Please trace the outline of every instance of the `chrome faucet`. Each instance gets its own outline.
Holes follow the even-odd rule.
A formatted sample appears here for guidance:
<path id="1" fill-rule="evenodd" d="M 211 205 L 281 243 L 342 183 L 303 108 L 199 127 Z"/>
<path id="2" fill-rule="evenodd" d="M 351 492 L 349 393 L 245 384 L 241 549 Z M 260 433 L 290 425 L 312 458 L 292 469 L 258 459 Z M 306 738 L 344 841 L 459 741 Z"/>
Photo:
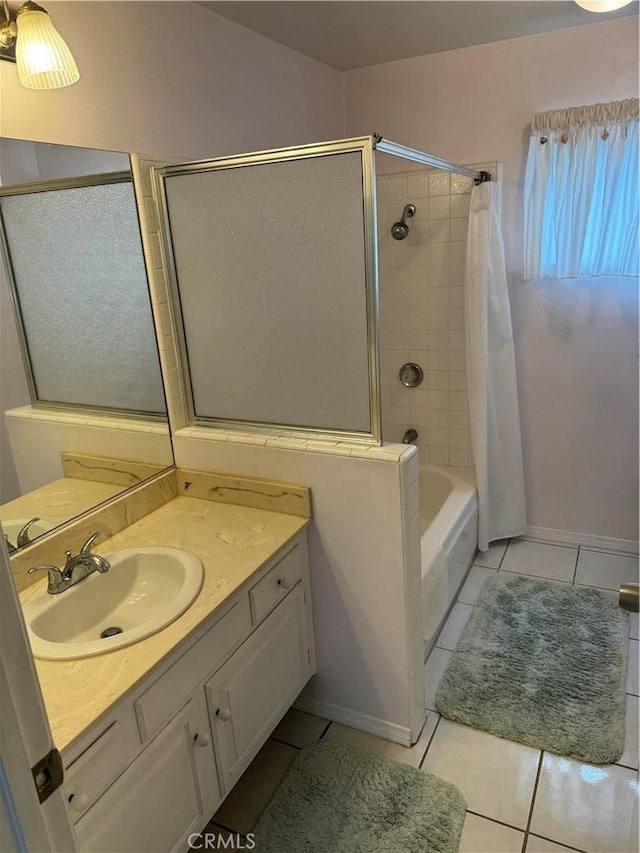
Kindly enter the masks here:
<path id="1" fill-rule="evenodd" d="M 29 527 L 37 521 L 41 521 L 40 517 L 34 517 L 27 522 L 20 530 L 17 537 L 15 546 L 11 543 L 6 535 L 5 536 L 7 547 L 10 553 L 32 542 L 29 536 Z"/>
<path id="2" fill-rule="evenodd" d="M 418 440 L 418 434 L 416 430 L 410 427 L 404 434 L 402 438 L 402 443 L 408 444 L 413 443 Z"/>
<path id="3" fill-rule="evenodd" d="M 50 565 L 37 566 L 28 570 L 28 574 L 46 570 L 48 574 L 48 582 L 47 593 L 52 594 L 58 594 L 77 584 L 95 571 L 106 573 L 111 567 L 110 563 L 103 557 L 97 554 L 91 553 L 91 547 L 96 538 L 101 535 L 101 531 L 96 531 L 86 541 L 77 555 L 73 556 L 70 550 L 66 552 L 66 561 L 63 569 Z"/>

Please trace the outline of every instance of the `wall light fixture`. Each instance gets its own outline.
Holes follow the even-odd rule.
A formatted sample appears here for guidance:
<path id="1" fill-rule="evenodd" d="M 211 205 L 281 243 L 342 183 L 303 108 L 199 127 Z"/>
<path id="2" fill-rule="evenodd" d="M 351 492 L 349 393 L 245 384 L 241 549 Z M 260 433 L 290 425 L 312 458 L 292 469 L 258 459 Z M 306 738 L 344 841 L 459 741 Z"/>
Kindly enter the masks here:
<path id="1" fill-rule="evenodd" d="M 607 12 L 616 10 L 630 4 L 633 0 L 574 0 L 581 7 L 589 11 L 596 12 Z"/>
<path id="2" fill-rule="evenodd" d="M 70 50 L 63 39 L 54 27 L 46 10 L 31 0 L 27 0 L 15 14 L 9 7 L 7 0 L 3 0 L 4 20 L 0 21 L 0 58 L 16 62 L 19 79 L 23 86 L 33 89 L 52 89 L 65 87 L 74 84 L 79 78 L 79 71 Z"/>

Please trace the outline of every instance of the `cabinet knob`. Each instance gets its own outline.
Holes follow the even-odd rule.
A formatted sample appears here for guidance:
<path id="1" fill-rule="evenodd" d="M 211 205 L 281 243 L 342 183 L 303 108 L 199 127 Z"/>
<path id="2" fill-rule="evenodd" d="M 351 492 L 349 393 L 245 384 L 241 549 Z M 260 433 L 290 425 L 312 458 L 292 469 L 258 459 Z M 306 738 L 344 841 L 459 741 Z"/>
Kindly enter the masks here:
<path id="1" fill-rule="evenodd" d="M 194 741 L 196 745 L 204 748 L 209 746 L 211 742 L 211 739 L 209 735 L 205 733 L 197 733 L 194 737 Z"/>
<path id="2" fill-rule="evenodd" d="M 225 722 L 231 720 L 231 711 L 227 708 L 220 708 L 216 710 L 216 717 L 221 720 Z"/>
<path id="3" fill-rule="evenodd" d="M 293 585 L 291 581 L 285 577 L 278 579 L 277 583 L 284 589 L 290 589 Z"/>
<path id="4" fill-rule="evenodd" d="M 85 810 L 89 804 L 89 798 L 87 794 L 77 793 L 73 793 L 68 797 L 68 801 L 71 809 L 75 812 L 81 812 Z"/>

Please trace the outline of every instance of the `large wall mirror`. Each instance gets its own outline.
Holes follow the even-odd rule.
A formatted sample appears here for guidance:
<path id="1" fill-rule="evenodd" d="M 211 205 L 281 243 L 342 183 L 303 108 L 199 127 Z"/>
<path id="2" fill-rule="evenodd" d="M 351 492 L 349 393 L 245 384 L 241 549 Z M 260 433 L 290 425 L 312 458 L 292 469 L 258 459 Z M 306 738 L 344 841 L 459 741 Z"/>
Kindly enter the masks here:
<path id="1" fill-rule="evenodd" d="M 10 552 L 174 464 L 129 158 L 128 154 L 2 138 L 0 142 L 0 237 L 3 258 L 0 266 L 1 370 L 0 393 L 0 516 Z"/>

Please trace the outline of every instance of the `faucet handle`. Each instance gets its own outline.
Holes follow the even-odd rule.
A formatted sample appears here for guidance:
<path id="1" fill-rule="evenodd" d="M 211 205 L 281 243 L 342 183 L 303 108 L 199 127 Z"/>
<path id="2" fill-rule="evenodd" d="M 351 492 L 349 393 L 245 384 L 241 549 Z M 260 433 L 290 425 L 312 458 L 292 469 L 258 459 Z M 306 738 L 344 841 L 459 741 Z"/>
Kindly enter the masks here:
<path id="1" fill-rule="evenodd" d="M 91 554 L 91 547 L 93 543 L 98 537 L 102 535 L 102 531 L 98 530 L 91 535 L 89 537 L 84 544 L 81 549 L 80 554 L 85 556 Z"/>
<path id="2" fill-rule="evenodd" d="M 30 575 L 37 572 L 44 571 L 48 571 L 48 592 L 57 592 L 64 583 L 65 579 L 62 571 L 57 567 L 53 565 L 41 565 L 28 569 L 27 573 Z"/>
<path id="3" fill-rule="evenodd" d="M 22 527 L 18 534 L 17 539 L 16 545 L 18 548 L 28 544 L 32 541 L 29 537 L 29 530 L 32 525 L 36 522 L 41 520 L 40 517 L 33 517 Z"/>

